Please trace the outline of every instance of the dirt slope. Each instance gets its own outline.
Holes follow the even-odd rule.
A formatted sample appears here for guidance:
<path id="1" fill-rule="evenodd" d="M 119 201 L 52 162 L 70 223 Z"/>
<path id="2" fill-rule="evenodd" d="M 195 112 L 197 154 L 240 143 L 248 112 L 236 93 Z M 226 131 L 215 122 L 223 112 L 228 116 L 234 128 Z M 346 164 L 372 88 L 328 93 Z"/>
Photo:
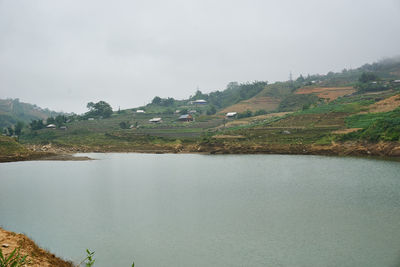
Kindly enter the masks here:
<path id="1" fill-rule="evenodd" d="M 399 107 L 400 105 L 400 94 L 398 94 L 382 100 L 375 103 L 369 106 L 368 111 L 372 113 L 382 112 L 386 112 L 391 111 Z"/>
<path id="2" fill-rule="evenodd" d="M 4 255 L 6 256 L 10 254 L 14 249 L 20 247 L 20 255 L 28 255 L 28 259 L 30 260 L 30 263 L 24 266 L 32 266 L 39 267 L 37 266 L 46 267 L 55 267 L 53 266 L 62 267 L 73 267 L 74 265 L 70 262 L 65 261 L 57 257 L 53 254 L 43 249 L 38 247 L 33 241 L 26 236 L 22 234 L 18 234 L 4 230 L 5 229 L 0 228 L 0 245 Z"/>

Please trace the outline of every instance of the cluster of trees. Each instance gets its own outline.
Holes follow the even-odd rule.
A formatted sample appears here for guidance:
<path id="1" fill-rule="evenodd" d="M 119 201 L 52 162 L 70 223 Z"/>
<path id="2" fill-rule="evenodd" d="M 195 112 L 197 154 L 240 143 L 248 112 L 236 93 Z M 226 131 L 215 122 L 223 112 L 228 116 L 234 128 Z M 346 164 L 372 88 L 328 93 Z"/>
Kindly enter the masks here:
<path id="1" fill-rule="evenodd" d="M 3 128 L 3 134 L 7 135 L 8 136 L 12 136 L 17 135 L 15 136 L 20 136 L 25 125 L 24 122 L 20 121 L 18 121 L 15 125 L 11 126 L 10 126 Z"/>
<path id="2" fill-rule="evenodd" d="M 43 120 L 39 119 L 41 120 L 32 120 L 29 125 L 31 130 L 39 130 L 45 128 L 45 124 L 44 124 Z"/>
<path id="3" fill-rule="evenodd" d="M 32 130 L 39 130 L 45 128 L 49 124 L 54 124 L 58 127 L 62 126 L 69 122 L 76 120 L 86 119 L 89 117 L 101 117 L 106 118 L 110 117 L 113 112 L 111 107 L 106 101 L 100 101 L 96 103 L 90 102 L 86 106 L 90 110 L 82 116 L 79 116 L 74 114 L 69 116 L 63 115 L 58 115 L 54 117 L 50 117 L 46 119 L 46 125 L 42 119 L 32 120 L 29 124 L 29 128 Z"/>
<path id="4" fill-rule="evenodd" d="M 214 115 L 216 112 L 217 111 L 215 106 L 214 105 L 210 105 L 206 112 L 207 115 Z"/>
<path id="5" fill-rule="evenodd" d="M 237 103 L 243 100 L 246 100 L 254 96 L 263 90 L 268 83 L 261 81 L 257 81 L 250 83 L 244 83 L 240 84 L 236 82 L 230 82 L 227 86 L 225 90 L 212 92 L 208 94 L 205 94 L 198 90 L 196 92 L 189 100 L 197 100 L 202 99 L 207 100 L 209 104 L 214 106 L 216 108 L 223 108 Z"/>
<path id="6" fill-rule="evenodd" d="M 359 92 L 368 92 L 379 91 L 387 89 L 387 87 L 375 73 L 369 72 L 363 72 L 360 77 L 359 76 L 358 82 L 355 87 L 356 87 Z"/>
<path id="7" fill-rule="evenodd" d="M 244 112 L 238 113 L 237 116 L 238 119 L 245 118 L 249 117 L 256 116 L 264 115 L 268 113 L 266 110 L 261 109 L 259 110 L 258 110 L 254 112 L 250 111 L 252 110 L 247 110 Z"/>
<path id="8" fill-rule="evenodd" d="M 175 103 L 175 99 L 173 98 L 167 97 L 169 98 L 161 98 L 157 96 L 153 98 L 152 103 L 152 104 L 166 107 L 173 106 Z"/>
<path id="9" fill-rule="evenodd" d="M 55 117 L 49 117 L 47 120 L 47 124 L 54 124 L 58 127 L 62 126 L 63 124 L 64 126 L 66 122 L 67 124 L 68 118 L 64 115 L 59 115 L 54 118 Z"/>
<path id="10" fill-rule="evenodd" d="M 71 117 L 68 117 L 64 115 L 58 115 L 55 117 L 51 117 L 47 118 L 46 123 L 46 125 L 43 120 L 39 119 L 40 120 L 32 120 L 29 124 L 30 129 L 35 130 L 39 130 L 44 128 L 49 124 L 54 124 L 58 127 L 65 125 L 69 119 Z"/>

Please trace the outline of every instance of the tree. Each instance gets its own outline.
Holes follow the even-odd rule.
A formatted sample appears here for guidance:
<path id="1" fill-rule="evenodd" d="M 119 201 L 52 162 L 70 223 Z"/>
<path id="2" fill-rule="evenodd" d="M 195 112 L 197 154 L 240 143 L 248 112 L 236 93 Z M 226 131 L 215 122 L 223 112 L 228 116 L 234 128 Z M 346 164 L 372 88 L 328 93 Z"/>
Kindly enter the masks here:
<path id="1" fill-rule="evenodd" d="M 36 130 L 43 129 L 45 126 L 43 122 L 43 120 L 33 120 L 32 122 L 31 120 L 30 127 L 32 130 Z"/>
<path id="2" fill-rule="evenodd" d="M 9 136 L 13 136 L 14 134 L 14 129 L 10 126 L 6 129 L 8 130 L 8 134 Z"/>
<path id="3" fill-rule="evenodd" d="M 67 122 L 67 120 L 66 116 L 62 115 L 58 115 L 55 119 L 55 124 L 59 127 L 63 125 Z"/>
<path id="4" fill-rule="evenodd" d="M 18 121 L 14 128 L 15 135 L 17 135 L 17 136 L 21 135 L 22 130 L 24 126 L 24 123 L 22 121 Z"/>
<path id="5" fill-rule="evenodd" d="M 159 105 L 160 104 L 162 99 L 159 97 L 157 96 L 153 98 L 152 103 L 152 104 Z"/>
<path id="6" fill-rule="evenodd" d="M 359 79 L 359 82 L 364 83 L 365 83 L 378 80 L 378 76 L 376 74 L 368 72 L 363 72 Z"/>
<path id="7" fill-rule="evenodd" d="M 304 82 L 305 81 L 304 77 L 300 74 L 301 75 L 297 78 L 296 82 Z"/>
<path id="8" fill-rule="evenodd" d="M 111 116 L 112 112 L 113 112 L 111 107 L 107 102 L 103 101 L 100 101 L 96 103 L 90 102 L 87 105 L 87 106 L 90 110 L 85 114 L 88 116 L 101 116 L 105 118 L 107 118 Z"/>
<path id="9" fill-rule="evenodd" d="M 46 123 L 49 124 L 55 124 L 55 119 L 53 117 L 49 117 L 48 119 L 47 117 Z"/>
<path id="10" fill-rule="evenodd" d="M 216 110 L 215 106 L 211 105 L 208 109 L 206 113 L 208 115 L 212 115 L 216 113 Z"/>

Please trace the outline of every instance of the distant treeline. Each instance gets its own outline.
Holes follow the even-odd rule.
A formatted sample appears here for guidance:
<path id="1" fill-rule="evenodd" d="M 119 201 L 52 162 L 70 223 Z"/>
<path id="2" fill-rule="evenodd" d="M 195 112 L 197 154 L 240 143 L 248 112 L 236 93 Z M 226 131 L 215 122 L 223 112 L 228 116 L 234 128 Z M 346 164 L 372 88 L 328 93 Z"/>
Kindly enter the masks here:
<path id="1" fill-rule="evenodd" d="M 256 95 L 263 90 L 268 83 L 263 81 L 256 81 L 251 83 L 242 83 L 240 84 L 236 82 L 232 82 L 228 84 L 225 90 L 212 92 L 208 94 L 204 94 L 199 90 L 196 91 L 195 95 L 190 98 L 190 100 L 197 100 L 202 99 L 206 100 L 209 104 L 214 106 L 218 108 L 224 108 L 232 105 L 244 100 L 251 98 Z"/>

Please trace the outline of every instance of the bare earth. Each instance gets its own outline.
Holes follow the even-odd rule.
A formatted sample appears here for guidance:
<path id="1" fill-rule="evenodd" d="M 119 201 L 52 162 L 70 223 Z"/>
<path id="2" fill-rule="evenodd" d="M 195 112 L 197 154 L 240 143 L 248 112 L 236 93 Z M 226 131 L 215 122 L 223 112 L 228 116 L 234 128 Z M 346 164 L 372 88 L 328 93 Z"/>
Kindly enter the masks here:
<path id="1" fill-rule="evenodd" d="M 2 251 L 5 256 L 9 255 L 15 248 L 20 248 L 20 255 L 28 255 L 29 263 L 23 266 L 48 267 L 56 266 L 59 267 L 73 267 L 74 265 L 70 262 L 68 262 L 57 257 L 53 254 L 43 249 L 38 247 L 33 241 L 26 236 L 22 234 L 18 234 L 4 230 L 5 229 L 0 228 L 0 244 Z"/>
<path id="2" fill-rule="evenodd" d="M 356 90 L 352 87 L 305 87 L 298 89 L 295 94 L 315 94 L 320 98 L 327 99 L 328 101 L 332 101 L 342 96 L 354 93 Z"/>
<path id="3" fill-rule="evenodd" d="M 347 134 L 353 132 L 355 132 L 362 129 L 363 128 L 347 128 L 349 129 L 344 129 L 338 130 L 331 132 L 334 134 Z"/>
<path id="4" fill-rule="evenodd" d="M 373 104 L 368 107 L 368 112 L 373 113 L 384 112 L 388 112 L 393 110 L 400 106 L 400 94 L 387 98 Z M 364 113 L 368 113 L 366 112 L 361 112 Z"/>
<path id="5" fill-rule="evenodd" d="M 224 114 L 230 112 L 243 112 L 247 110 L 251 110 L 252 112 L 263 109 L 267 111 L 271 111 L 275 109 L 279 106 L 280 100 L 276 98 L 270 97 L 253 97 L 253 98 L 246 100 L 242 101 L 219 112 Z"/>

